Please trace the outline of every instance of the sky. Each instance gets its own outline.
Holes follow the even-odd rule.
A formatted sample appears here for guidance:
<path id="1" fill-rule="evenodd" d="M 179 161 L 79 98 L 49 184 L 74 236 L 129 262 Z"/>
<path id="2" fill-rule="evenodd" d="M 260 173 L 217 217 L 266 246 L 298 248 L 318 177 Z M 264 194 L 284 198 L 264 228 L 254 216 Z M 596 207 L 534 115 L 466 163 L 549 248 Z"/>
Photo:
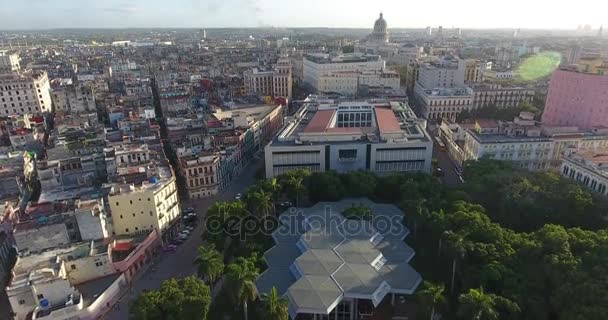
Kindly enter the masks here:
<path id="1" fill-rule="evenodd" d="M 383 12 L 389 28 L 422 28 L 426 26 L 436 26 L 468 28 L 525 28 L 574 29 L 579 25 L 589 24 L 596 30 L 602 23 L 608 28 L 608 0 L 578 0 L 565 5 L 564 0 L 437 0 L 430 1 L 414 0 L 241 0 L 0 0 L 0 30 L 19 29 L 80 28 L 202 28 L 225 27 L 328 27 L 371 28 L 379 13 Z"/>

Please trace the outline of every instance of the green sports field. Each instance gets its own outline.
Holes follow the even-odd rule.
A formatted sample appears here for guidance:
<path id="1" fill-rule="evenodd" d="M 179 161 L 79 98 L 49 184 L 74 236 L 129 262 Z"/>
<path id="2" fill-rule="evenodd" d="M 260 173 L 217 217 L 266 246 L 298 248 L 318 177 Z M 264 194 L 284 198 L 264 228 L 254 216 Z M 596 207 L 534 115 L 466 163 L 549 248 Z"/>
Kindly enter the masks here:
<path id="1" fill-rule="evenodd" d="M 536 54 L 525 59 L 520 65 L 517 70 L 517 73 L 520 79 L 524 81 L 534 81 L 545 77 L 549 75 L 559 66 L 561 59 L 561 54 L 557 52 L 547 51 Z"/>

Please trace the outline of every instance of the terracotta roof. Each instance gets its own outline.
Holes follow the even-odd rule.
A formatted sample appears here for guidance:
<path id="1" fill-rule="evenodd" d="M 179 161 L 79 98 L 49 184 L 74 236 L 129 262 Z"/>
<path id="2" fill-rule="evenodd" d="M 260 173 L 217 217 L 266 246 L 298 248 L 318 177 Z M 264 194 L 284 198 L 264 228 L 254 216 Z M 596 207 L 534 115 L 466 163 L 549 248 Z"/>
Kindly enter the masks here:
<path id="1" fill-rule="evenodd" d="M 399 123 L 396 118 L 393 111 L 391 109 L 380 107 L 374 107 L 376 119 L 380 133 L 386 133 L 400 131 L 400 127 Z"/>
<path id="2" fill-rule="evenodd" d="M 337 110 L 318 110 L 307 126 L 304 130 L 305 133 L 325 132 L 328 127 L 331 120 L 336 111 Z"/>

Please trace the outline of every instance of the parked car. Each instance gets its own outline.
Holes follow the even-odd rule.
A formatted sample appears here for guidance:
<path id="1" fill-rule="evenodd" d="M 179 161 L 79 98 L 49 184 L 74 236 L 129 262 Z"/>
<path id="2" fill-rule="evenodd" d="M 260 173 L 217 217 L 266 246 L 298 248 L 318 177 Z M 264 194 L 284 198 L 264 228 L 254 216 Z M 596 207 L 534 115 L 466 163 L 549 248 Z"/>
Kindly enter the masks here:
<path id="1" fill-rule="evenodd" d="M 241 193 L 237 193 L 237 195 L 235 197 L 236 200 L 241 200 L 242 196 L 242 194 Z"/>
<path id="2" fill-rule="evenodd" d="M 194 212 L 194 208 L 192 207 L 188 207 L 182 210 L 182 214 L 186 215 Z"/>

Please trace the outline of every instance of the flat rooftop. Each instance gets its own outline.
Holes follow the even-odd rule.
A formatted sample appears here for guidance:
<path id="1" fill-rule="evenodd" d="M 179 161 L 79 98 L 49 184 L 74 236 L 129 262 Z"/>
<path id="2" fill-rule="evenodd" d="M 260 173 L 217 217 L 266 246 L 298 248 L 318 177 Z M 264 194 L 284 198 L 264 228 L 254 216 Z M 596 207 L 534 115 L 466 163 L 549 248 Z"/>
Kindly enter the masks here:
<path id="1" fill-rule="evenodd" d="M 424 129 L 424 121 L 417 118 L 409 106 L 402 101 L 390 101 L 386 99 L 375 99 L 356 101 L 343 101 L 311 96 L 293 116 L 287 119 L 284 126 L 275 138 L 272 143 L 277 145 L 292 144 L 308 144 L 334 142 L 346 142 L 350 143 L 354 141 L 383 142 L 390 140 L 428 140 L 429 138 Z"/>
<path id="2" fill-rule="evenodd" d="M 344 54 L 336 56 L 332 56 L 328 54 L 317 53 L 313 54 L 305 54 L 304 57 L 305 59 L 313 62 L 319 64 L 342 63 L 350 63 L 369 62 L 380 61 L 381 59 L 380 55 L 358 54 L 359 53 Z"/>

